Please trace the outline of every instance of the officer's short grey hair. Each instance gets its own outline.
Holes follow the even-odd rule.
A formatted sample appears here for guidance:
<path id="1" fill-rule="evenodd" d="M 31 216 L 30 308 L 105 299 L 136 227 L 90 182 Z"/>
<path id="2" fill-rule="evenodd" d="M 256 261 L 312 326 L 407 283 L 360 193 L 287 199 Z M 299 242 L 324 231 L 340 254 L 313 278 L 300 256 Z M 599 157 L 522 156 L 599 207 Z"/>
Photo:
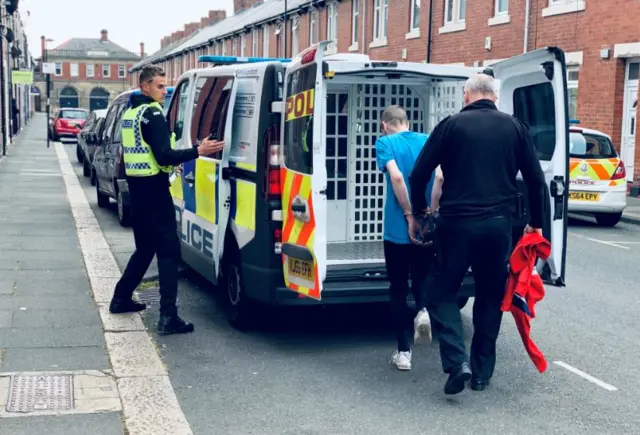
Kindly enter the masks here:
<path id="1" fill-rule="evenodd" d="M 406 111 L 401 107 L 397 105 L 391 105 L 386 108 L 383 113 L 380 121 L 386 123 L 384 124 L 399 126 L 408 123 L 408 119 Z"/>
<path id="2" fill-rule="evenodd" d="M 478 74 L 471 77 L 466 81 L 465 86 L 465 90 L 469 93 L 478 93 L 484 95 L 496 95 L 497 92 L 495 80 L 494 78 L 488 75 L 484 74 Z"/>

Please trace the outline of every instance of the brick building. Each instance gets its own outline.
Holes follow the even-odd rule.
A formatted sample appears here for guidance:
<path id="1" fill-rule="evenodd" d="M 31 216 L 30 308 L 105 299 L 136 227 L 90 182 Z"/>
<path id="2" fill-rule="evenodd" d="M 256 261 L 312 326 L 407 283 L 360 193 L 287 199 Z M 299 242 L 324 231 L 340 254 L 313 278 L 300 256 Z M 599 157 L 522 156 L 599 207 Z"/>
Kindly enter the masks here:
<path id="1" fill-rule="evenodd" d="M 579 118 L 583 125 L 610 133 L 627 166 L 628 180 L 640 184 L 640 152 L 634 153 L 640 137 L 635 136 L 640 62 L 640 27 L 636 25 L 640 12 L 640 2 L 629 0 L 489 0 L 482 1 L 448 0 L 289 0 L 286 14 L 283 0 L 236 0 L 234 15 L 226 19 L 221 11 L 213 11 L 199 23 L 186 24 L 185 29 L 163 39 L 161 51 L 133 66 L 133 73 L 149 62 L 163 66 L 172 84 L 183 72 L 197 66 L 197 56 L 204 54 L 275 57 L 290 57 L 319 40 L 336 40 L 330 51 L 364 53 L 375 59 L 400 60 L 482 66 L 544 46 L 560 46 L 567 55 L 571 117 Z M 136 86 L 136 75 L 131 74 L 131 85 Z"/>
<path id="2" fill-rule="evenodd" d="M 133 53 L 109 40 L 107 30 L 102 30 L 99 38 L 72 38 L 52 49 L 47 49 L 45 36 L 41 36 L 41 46 L 43 59 L 56 65 L 55 74 L 51 74 L 51 103 L 52 111 L 60 107 L 78 107 L 92 110 L 106 108 L 110 100 L 120 93 L 129 89 L 129 69 L 144 57 L 144 44 L 141 45 L 139 54 Z M 39 73 L 39 67 L 35 83 L 41 95 L 45 95 L 46 89 L 45 76 Z M 40 105 L 44 105 L 44 99 L 40 99 Z"/>

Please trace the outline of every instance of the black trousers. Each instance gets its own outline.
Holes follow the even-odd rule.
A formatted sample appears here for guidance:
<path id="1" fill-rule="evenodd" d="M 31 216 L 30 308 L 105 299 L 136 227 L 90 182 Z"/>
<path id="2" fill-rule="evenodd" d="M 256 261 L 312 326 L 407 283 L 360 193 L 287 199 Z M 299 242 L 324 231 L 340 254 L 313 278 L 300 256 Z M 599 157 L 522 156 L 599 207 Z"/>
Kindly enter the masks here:
<path id="1" fill-rule="evenodd" d="M 501 325 L 502 315 L 500 306 L 506 290 L 506 281 L 508 277 L 508 262 L 512 247 L 512 232 L 510 219 L 506 217 L 494 217 L 480 220 L 458 219 L 438 217 L 436 233 L 436 263 L 434 274 L 427 280 L 428 308 L 434 330 L 439 336 L 441 360 L 444 372 L 448 373 L 468 360 L 465 348 L 461 315 L 457 303 L 457 296 L 466 273 L 471 265 L 475 283 L 475 299 L 473 309 L 473 319 L 474 333 L 471 346 L 470 362 L 474 378 L 487 379 L 493 375 L 496 357 L 496 343 Z"/>
<path id="2" fill-rule="evenodd" d="M 426 307 L 424 282 L 434 257 L 433 249 L 421 247 L 413 244 L 398 244 L 384 240 L 384 250 L 387 275 L 390 282 L 390 298 L 393 326 L 397 339 L 398 351 L 410 351 L 410 342 L 407 336 L 407 321 L 408 316 L 407 297 L 411 290 L 418 310 Z M 411 279 L 411 288 L 409 288 L 409 279 Z"/>
<path id="3" fill-rule="evenodd" d="M 158 263 L 160 292 L 160 310 L 161 314 L 174 315 L 178 312 L 176 305 L 178 286 L 178 268 L 180 260 L 180 243 L 178 237 L 174 206 L 168 190 L 166 194 L 150 202 L 131 192 L 132 214 L 133 227 L 136 249 L 130 259 L 120 280 L 116 286 L 114 298 L 124 300 L 131 299 L 134 291 L 140 284 L 155 254 Z"/>

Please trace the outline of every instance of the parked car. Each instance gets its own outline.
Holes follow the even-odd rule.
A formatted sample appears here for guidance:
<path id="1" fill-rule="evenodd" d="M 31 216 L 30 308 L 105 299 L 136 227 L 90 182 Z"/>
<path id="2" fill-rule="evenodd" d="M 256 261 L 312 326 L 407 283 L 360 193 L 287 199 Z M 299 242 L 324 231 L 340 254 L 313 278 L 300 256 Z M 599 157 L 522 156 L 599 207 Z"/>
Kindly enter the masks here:
<path id="1" fill-rule="evenodd" d="M 62 138 L 76 138 L 81 129 L 84 128 L 86 121 L 89 116 L 89 112 L 85 109 L 73 108 L 62 108 L 57 110 L 50 123 L 49 135 L 51 140 L 56 141 Z"/>
<path id="2" fill-rule="evenodd" d="M 83 164 L 83 173 L 85 177 L 89 177 L 91 173 L 92 161 L 95 148 L 95 144 L 97 137 L 96 133 L 100 132 L 107 112 L 106 108 L 91 112 L 83 129 L 78 133 L 77 138 L 76 154 L 78 162 Z"/>

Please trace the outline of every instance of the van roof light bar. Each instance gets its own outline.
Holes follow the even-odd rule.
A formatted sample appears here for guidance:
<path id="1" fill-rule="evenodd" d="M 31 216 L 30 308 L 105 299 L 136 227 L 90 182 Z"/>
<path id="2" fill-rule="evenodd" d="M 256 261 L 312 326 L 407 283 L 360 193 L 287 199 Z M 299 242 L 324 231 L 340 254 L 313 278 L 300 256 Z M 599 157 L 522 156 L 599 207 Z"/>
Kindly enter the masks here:
<path id="1" fill-rule="evenodd" d="M 580 124 L 580 121 L 576 119 L 570 119 L 569 122 L 569 124 L 574 125 L 576 125 Z"/>
<path id="2" fill-rule="evenodd" d="M 285 58 L 272 58 L 250 57 L 224 56 L 218 56 L 202 55 L 204 56 L 199 56 L 198 61 L 204 63 L 210 63 L 214 65 L 222 65 L 245 64 L 249 63 L 272 62 L 274 61 L 283 63 L 287 63 L 291 62 L 291 59 Z"/>

